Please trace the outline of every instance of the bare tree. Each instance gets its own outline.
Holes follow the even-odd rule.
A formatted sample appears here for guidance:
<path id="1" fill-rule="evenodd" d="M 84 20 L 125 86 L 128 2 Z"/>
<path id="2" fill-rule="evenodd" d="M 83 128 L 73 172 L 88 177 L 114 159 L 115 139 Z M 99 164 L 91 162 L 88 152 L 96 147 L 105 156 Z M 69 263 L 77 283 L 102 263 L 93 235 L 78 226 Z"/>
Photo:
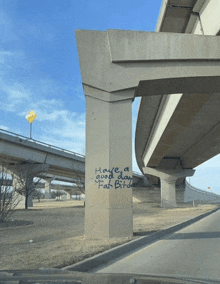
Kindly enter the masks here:
<path id="1" fill-rule="evenodd" d="M 75 176 L 76 182 L 74 182 L 75 184 L 75 188 L 77 188 L 81 193 L 85 195 L 85 176 L 81 175 L 83 174 L 78 171 L 76 171 L 75 174 L 76 178 Z M 85 200 L 84 202 L 84 208 L 85 206 Z"/>
<path id="2" fill-rule="evenodd" d="M 3 222 L 7 220 L 14 212 L 15 207 L 16 207 L 21 200 L 21 196 L 14 190 L 12 188 L 12 180 L 13 176 L 9 175 L 9 174 L 5 165 L 1 165 L 0 170 L 0 222 Z"/>
<path id="3" fill-rule="evenodd" d="M 21 165 L 18 165 L 19 171 L 18 169 L 15 176 L 14 174 L 13 185 L 13 186 L 16 192 L 17 192 L 25 197 L 25 209 L 28 209 L 29 206 L 28 201 L 29 198 L 33 198 L 34 194 L 38 194 L 35 192 L 37 191 L 36 189 L 41 181 L 41 179 L 37 177 L 35 177 L 36 173 L 35 165 L 34 163 L 32 164 L 28 164 L 24 165 L 27 167 L 23 168 L 19 166 Z"/>
<path id="4" fill-rule="evenodd" d="M 19 194 L 24 196 L 25 198 L 25 209 L 29 209 L 27 208 L 31 205 L 28 204 L 28 198 L 32 197 L 36 194 L 37 196 L 36 190 L 37 192 L 36 188 L 38 184 L 40 181 L 40 179 L 38 178 L 31 180 L 27 178 L 26 180 L 24 177 L 20 178 L 19 176 L 19 181 L 20 185 L 18 186 L 19 187 L 15 186 L 15 191 L 19 193 Z"/>
<path id="5" fill-rule="evenodd" d="M 79 171 L 78 171 L 74 172 L 74 173 L 76 177 L 75 178 L 76 181 L 74 182 L 75 184 L 75 188 L 76 188 L 81 192 L 84 194 L 85 194 L 85 177 L 83 176 L 82 175 Z"/>
<path id="6" fill-rule="evenodd" d="M 56 190 L 51 192 L 51 197 L 53 198 L 57 198 L 57 200 L 60 200 L 61 196 L 65 194 L 63 191 L 59 190 Z"/>
<path id="7" fill-rule="evenodd" d="M 44 197 L 44 195 L 39 189 L 35 189 L 33 193 L 33 198 L 39 199 L 38 200 L 39 203 L 40 201 L 40 199 Z"/>

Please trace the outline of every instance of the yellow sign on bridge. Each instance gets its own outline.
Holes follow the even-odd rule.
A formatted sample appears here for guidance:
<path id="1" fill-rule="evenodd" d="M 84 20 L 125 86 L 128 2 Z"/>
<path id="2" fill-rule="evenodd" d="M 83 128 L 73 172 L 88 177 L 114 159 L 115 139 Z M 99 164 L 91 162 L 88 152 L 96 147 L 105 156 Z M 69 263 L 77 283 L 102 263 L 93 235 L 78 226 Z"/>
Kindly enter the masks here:
<path id="1" fill-rule="evenodd" d="M 30 122 L 28 123 L 32 123 L 37 116 L 37 114 L 32 110 L 24 117 Z"/>

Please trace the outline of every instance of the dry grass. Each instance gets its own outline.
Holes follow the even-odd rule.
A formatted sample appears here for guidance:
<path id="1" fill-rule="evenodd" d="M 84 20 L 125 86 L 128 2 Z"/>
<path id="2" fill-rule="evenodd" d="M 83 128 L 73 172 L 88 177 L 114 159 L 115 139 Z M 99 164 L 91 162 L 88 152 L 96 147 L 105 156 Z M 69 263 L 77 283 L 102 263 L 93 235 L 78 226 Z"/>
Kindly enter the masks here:
<path id="1" fill-rule="evenodd" d="M 75 263 L 81 260 L 122 243 L 126 241 L 122 239 L 103 240 L 89 241 L 84 239 L 84 212 L 83 201 L 57 201 L 39 202 L 35 201 L 33 209 L 27 211 L 18 209 L 12 217 L 13 221 L 0 225 L 0 269 L 35 269 L 43 267 L 61 267 Z M 156 204 L 134 203 L 134 238 L 155 231 L 160 230 L 192 218 L 215 208 L 215 205 L 203 205 L 193 208 L 162 209 Z"/>
<path id="2" fill-rule="evenodd" d="M 152 207 L 149 207 L 149 205 L 145 205 L 147 213 L 142 212 L 142 214 L 138 210 L 139 214 L 134 214 L 134 232 L 140 232 L 139 236 L 145 234 L 143 233 L 148 233 L 152 231 L 156 231 L 168 228 L 179 223 L 181 223 L 216 208 L 216 205 L 200 205 L 197 207 L 193 207 L 186 205 L 188 207 L 170 209 L 158 208 L 156 204 L 152 204 Z M 145 207 L 141 204 L 138 204 L 137 207 L 141 208 Z"/>

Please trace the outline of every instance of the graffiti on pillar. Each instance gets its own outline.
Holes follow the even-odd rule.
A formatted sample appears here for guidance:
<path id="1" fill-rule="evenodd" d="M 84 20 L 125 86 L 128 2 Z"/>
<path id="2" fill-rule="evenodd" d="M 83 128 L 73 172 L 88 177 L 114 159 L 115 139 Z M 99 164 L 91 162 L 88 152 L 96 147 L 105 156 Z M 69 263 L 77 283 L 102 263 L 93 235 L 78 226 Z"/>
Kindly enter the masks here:
<path id="1" fill-rule="evenodd" d="M 114 167 L 110 169 L 108 168 L 103 169 L 100 167 L 95 169 L 95 184 L 96 182 L 98 184 L 98 188 L 107 189 L 114 189 L 127 188 L 131 188 L 132 186 L 132 176 L 128 176 L 129 168 L 130 167 L 126 167 L 122 170 L 118 167 Z"/>

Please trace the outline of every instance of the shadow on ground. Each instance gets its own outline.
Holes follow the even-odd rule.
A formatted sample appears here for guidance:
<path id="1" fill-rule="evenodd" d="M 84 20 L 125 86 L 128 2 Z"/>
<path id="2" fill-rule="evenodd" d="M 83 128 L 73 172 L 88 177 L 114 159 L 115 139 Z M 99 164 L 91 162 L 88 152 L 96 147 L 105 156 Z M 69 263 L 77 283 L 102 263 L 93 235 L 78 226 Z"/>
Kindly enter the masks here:
<path id="1" fill-rule="evenodd" d="M 153 230 L 155 231 L 145 231 L 133 232 L 133 236 L 145 236 L 159 231 L 157 230 Z"/>
<path id="2" fill-rule="evenodd" d="M 220 232 L 198 232 L 194 233 L 176 233 L 171 237 L 167 240 L 171 240 L 186 239 L 199 239 L 216 238 L 220 238 Z"/>
<path id="3" fill-rule="evenodd" d="M 5 228 L 16 227 L 21 226 L 25 226 L 32 225 L 35 223 L 31 221 L 19 220 L 10 220 L 8 221 L 7 221 L 0 223 L 0 229 Z"/>

